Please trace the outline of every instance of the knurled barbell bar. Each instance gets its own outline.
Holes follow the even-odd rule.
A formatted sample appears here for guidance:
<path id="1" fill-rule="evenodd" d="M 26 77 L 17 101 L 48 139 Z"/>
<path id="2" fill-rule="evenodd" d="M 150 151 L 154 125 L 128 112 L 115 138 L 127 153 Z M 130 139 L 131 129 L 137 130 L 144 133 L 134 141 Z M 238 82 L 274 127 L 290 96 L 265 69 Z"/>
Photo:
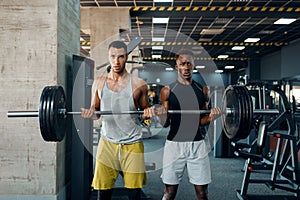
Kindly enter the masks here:
<path id="1" fill-rule="evenodd" d="M 80 115 L 82 112 L 66 111 L 66 99 L 64 91 L 61 86 L 46 86 L 41 93 L 38 111 L 8 111 L 7 116 L 10 117 L 39 117 L 40 130 L 42 136 L 45 141 L 60 141 L 64 138 L 66 129 L 67 117 L 69 115 Z M 253 118 L 253 114 L 279 114 L 279 111 L 274 109 L 266 110 L 253 110 L 253 106 L 251 96 L 246 87 L 242 86 L 228 86 L 223 94 L 222 117 L 222 123 L 224 132 L 228 138 L 237 141 L 237 140 L 246 138 L 250 132 Z M 209 114 L 210 110 L 168 110 L 168 114 Z M 143 114 L 143 111 L 123 111 L 119 112 L 111 111 L 95 111 L 94 114 L 105 115 L 139 114 Z"/>

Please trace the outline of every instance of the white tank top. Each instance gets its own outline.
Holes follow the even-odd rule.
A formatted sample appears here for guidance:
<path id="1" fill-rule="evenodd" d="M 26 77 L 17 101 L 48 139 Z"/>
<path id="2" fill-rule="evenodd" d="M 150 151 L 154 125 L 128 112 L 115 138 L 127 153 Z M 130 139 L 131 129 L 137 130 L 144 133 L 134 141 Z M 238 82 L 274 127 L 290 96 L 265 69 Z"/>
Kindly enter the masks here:
<path id="1" fill-rule="evenodd" d="M 138 141 L 142 138 L 142 127 L 137 124 L 139 124 L 138 115 L 123 114 L 121 115 L 102 115 L 102 121 L 101 136 L 102 136 L 109 141 L 114 143 L 125 144 L 129 144 L 134 143 Z M 136 108 L 134 104 L 132 86 L 132 81 L 130 75 L 130 80 L 128 84 L 124 89 L 119 92 L 115 92 L 111 90 L 107 87 L 106 79 L 105 79 L 101 95 L 101 111 L 110 111 L 114 112 L 131 111 L 136 111 Z"/>

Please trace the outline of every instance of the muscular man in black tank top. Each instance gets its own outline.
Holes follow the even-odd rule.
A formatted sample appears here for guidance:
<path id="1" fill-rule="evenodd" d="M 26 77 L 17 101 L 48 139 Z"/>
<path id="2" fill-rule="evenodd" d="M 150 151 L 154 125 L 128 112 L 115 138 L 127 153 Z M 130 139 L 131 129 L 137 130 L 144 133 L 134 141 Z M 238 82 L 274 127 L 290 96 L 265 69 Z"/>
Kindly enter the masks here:
<path id="1" fill-rule="evenodd" d="M 208 199 L 208 185 L 211 181 L 210 166 L 206 145 L 204 141 L 205 134 L 205 130 L 203 127 L 208 124 L 213 120 L 221 115 L 221 111 L 220 108 L 212 108 L 209 115 L 189 114 L 170 114 L 164 124 L 166 126 L 170 125 L 170 129 L 167 138 L 164 151 L 162 178 L 165 185 L 165 190 L 163 199 L 168 200 L 175 198 L 179 183 L 186 168 L 188 170 L 189 180 L 194 186 L 197 198 L 198 199 Z M 161 91 L 160 99 L 163 107 L 166 110 L 202 110 L 207 109 L 208 93 L 207 87 L 201 85 L 193 80 L 192 77 L 194 62 L 193 53 L 190 51 L 185 49 L 178 52 L 176 56 L 176 69 L 178 72 L 178 77 L 176 81 L 170 85 L 164 87 Z"/>

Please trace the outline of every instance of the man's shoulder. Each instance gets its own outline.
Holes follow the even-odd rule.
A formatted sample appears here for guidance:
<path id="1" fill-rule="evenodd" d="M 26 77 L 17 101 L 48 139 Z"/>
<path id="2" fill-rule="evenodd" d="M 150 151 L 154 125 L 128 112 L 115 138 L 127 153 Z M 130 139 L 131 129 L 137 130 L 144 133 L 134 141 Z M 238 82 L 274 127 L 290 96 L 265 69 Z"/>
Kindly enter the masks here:
<path id="1" fill-rule="evenodd" d="M 143 79 L 137 76 L 131 75 L 131 78 L 133 82 L 145 82 Z"/>
<path id="2" fill-rule="evenodd" d="M 133 86 L 138 88 L 142 86 L 146 86 L 147 85 L 146 81 L 136 76 L 132 76 L 132 84 Z"/>
<path id="3" fill-rule="evenodd" d="M 194 84 L 201 88 L 202 90 L 203 87 L 204 86 L 200 83 L 194 80 L 193 79 L 193 84 Z"/>
<path id="4" fill-rule="evenodd" d="M 104 75 L 99 75 L 101 76 L 97 76 L 95 80 L 99 81 L 100 80 L 104 80 L 106 76 Z"/>
<path id="5" fill-rule="evenodd" d="M 97 85 L 100 85 L 98 84 L 103 85 L 104 82 L 106 77 L 105 75 L 101 75 L 97 77 L 96 77 L 94 81 Z"/>
<path id="6" fill-rule="evenodd" d="M 161 93 L 168 94 L 168 96 L 171 90 L 170 86 L 169 85 L 166 85 L 161 89 Z"/>
<path id="7" fill-rule="evenodd" d="M 167 86 L 170 88 L 174 88 L 174 86 L 178 84 L 178 81 L 177 80 L 171 83 L 169 83 L 171 84 Z"/>

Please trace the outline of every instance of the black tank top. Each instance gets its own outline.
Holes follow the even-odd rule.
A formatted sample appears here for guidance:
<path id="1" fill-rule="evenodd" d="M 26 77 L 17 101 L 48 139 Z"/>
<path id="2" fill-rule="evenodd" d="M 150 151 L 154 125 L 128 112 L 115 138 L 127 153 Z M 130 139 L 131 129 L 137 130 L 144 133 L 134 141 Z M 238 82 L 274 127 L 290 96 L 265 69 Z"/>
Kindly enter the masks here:
<path id="1" fill-rule="evenodd" d="M 177 81 L 170 85 L 171 90 L 168 101 L 169 101 L 169 110 L 200 110 L 205 104 L 205 99 L 202 88 L 203 89 L 202 85 L 194 81 L 193 80 L 191 85 L 184 85 Z M 189 141 L 199 141 L 203 139 L 205 135 L 206 131 L 204 126 L 200 126 L 200 120 L 203 115 L 195 114 L 171 114 L 170 117 L 171 122 L 170 129 L 167 139 L 171 141 L 176 141 L 180 142 Z"/>

